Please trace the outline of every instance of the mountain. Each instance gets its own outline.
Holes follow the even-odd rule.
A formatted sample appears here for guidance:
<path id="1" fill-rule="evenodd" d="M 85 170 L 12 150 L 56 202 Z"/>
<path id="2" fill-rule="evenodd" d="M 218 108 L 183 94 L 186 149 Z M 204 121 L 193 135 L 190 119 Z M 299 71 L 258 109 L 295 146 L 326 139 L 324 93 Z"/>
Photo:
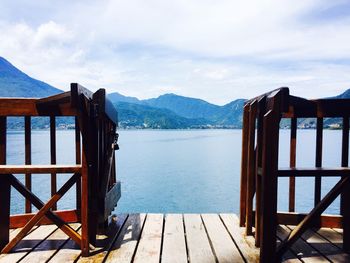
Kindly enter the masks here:
<path id="1" fill-rule="evenodd" d="M 108 94 L 109 99 L 114 102 L 122 102 L 133 103 L 137 104 L 141 103 L 140 100 L 135 97 L 133 97 L 125 96 L 117 92 L 112 93 Z"/>
<path id="2" fill-rule="evenodd" d="M 180 116 L 188 118 L 209 118 L 207 117 L 217 114 L 220 110 L 220 106 L 215 105 L 207 102 L 203 100 L 181 96 L 174 94 L 165 94 L 158 97 L 159 98 L 154 98 L 142 101 L 143 104 L 154 107 L 159 108 L 164 108 L 168 109 L 172 111 Z"/>
<path id="3" fill-rule="evenodd" d="M 62 90 L 56 88 L 44 82 L 35 79 L 29 76 L 18 69 L 3 57 L 0 57 L 0 97 L 44 97 L 56 94 L 62 92 Z M 32 119 L 32 129 L 39 129 L 49 127 L 49 117 L 37 117 Z M 8 129 L 23 129 L 24 125 L 24 119 L 20 117 L 8 117 Z M 73 124 L 75 119 L 67 117 L 56 118 L 57 127 L 61 125 L 66 127 L 68 123 L 69 124 Z"/>
<path id="4" fill-rule="evenodd" d="M 115 105 L 117 109 L 119 118 L 119 123 L 120 127 L 127 128 L 142 128 L 165 129 L 176 129 L 195 128 L 199 128 L 207 125 L 207 121 L 202 119 L 193 119 L 182 117 L 167 109 L 151 107 L 146 105 L 124 102 L 117 102 Z"/>
<path id="5" fill-rule="evenodd" d="M 349 99 L 350 97 L 350 89 L 347 90 L 341 94 L 337 96 L 336 96 L 332 98 L 341 99 Z"/>
<path id="6" fill-rule="evenodd" d="M 44 97 L 56 94 L 62 92 L 62 91 L 44 82 L 32 78 L 18 69 L 9 62 L 4 58 L 0 56 L 0 97 Z"/>
<path id="7" fill-rule="evenodd" d="M 121 103 L 126 102 L 138 105 L 137 109 L 142 112 L 148 112 L 151 108 L 154 113 L 159 112 L 164 113 L 166 109 L 169 116 L 172 120 L 172 124 L 175 118 L 180 123 L 181 128 L 240 128 L 242 125 L 242 110 L 245 99 L 239 99 L 222 106 L 215 105 L 200 99 L 181 96 L 174 94 L 165 94 L 155 98 L 143 100 L 138 100 L 137 98 L 124 96 L 118 93 L 110 93 L 108 96 L 117 107 L 122 126 L 127 123 L 126 121 L 131 115 L 129 114 L 127 119 L 124 113 L 125 107 Z"/>

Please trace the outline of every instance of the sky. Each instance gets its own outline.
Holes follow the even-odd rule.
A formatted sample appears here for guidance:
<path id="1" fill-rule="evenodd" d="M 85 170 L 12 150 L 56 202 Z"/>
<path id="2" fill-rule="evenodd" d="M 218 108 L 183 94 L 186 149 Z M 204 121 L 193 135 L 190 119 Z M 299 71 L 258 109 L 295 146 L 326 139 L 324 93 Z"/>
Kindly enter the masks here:
<path id="1" fill-rule="evenodd" d="M 95 1 L 89 0 L 79 1 L 63 0 L 59 1 L 39 0 L 0 0 L 0 55 L 29 75 L 67 91 L 71 82 L 77 82 L 92 90 L 104 87 L 109 93 L 115 92 L 144 99 L 170 93 L 199 98 L 221 105 L 238 98 L 250 98 L 282 86 L 290 88 L 291 94 L 311 98 L 332 96 L 341 93 L 350 87 L 350 1 L 336 0 L 258 0 L 254 1 L 222 0 L 135 0 Z"/>

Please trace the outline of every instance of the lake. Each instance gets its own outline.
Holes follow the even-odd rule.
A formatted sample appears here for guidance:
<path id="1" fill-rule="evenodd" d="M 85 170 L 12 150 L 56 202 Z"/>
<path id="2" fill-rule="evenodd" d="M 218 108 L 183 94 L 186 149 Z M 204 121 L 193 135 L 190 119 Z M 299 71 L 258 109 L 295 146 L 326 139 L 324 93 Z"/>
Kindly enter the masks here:
<path id="1" fill-rule="evenodd" d="M 117 156 L 117 177 L 122 183 L 122 197 L 115 212 L 195 213 L 239 212 L 240 161 L 241 157 L 241 130 L 134 130 L 126 131 L 119 131 L 119 142 L 120 150 L 116 152 Z M 302 167 L 313 166 L 315 161 L 315 130 L 298 130 L 297 157 L 297 165 Z M 339 166 L 341 159 L 341 131 L 324 130 L 323 166 Z M 57 164 L 73 164 L 75 160 L 74 147 L 74 130 L 57 131 Z M 298 212 L 308 212 L 313 206 L 314 178 L 298 178 L 296 184 L 296 208 Z M 49 131 L 32 131 L 32 164 L 48 164 L 50 160 L 49 153 Z M 8 136 L 8 143 L 7 156 L 9 164 L 24 164 L 24 132 L 9 131 Z M 33 192 L 45 201 L 50 197 L 50 175 L 33 175 Z M 281 137 L 279 166 L 288 166 L 289 158 L 289 130 L 280 130 Z M 278 209 L 286 211 L 288 206 L 288 179 L 279 179 L 279 186 Z M 24 199 L 13 188 L 11 203 L 11 214 L 24 213 Z M 58 203 L 58 209 L 70 209 L 75 207 L 75 192 L 73 188 Z M 336 182 L 339 178 L 325 178 L 322 184 L 322 195 L 326 193 Z M 328 209 L 327 213 L 339 213 L 339 199 Z M 58 181 L 59 187 L 66 181 L 69 175 L 58 175 Z M 18 176 L 23 182 L 23 176 Z"/>

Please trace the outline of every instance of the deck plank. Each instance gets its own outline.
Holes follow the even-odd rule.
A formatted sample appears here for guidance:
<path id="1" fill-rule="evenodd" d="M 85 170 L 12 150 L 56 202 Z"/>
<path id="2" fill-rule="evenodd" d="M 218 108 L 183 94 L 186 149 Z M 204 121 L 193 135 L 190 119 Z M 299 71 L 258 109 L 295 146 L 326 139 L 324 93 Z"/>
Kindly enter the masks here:
<path id="1" fill-rule="evenodd" d="M 329 262 L 328 260 L 306 242 L 302 239 L 298 239 L 291 247 L 291 251 L 299 257 L 302 261 L 307 263 L 322 262 Z M 277 228 L 277 234 L 280 239 L 283 240 L 286 238 L 291 231 L 288 227 L 283 225 L 279 225 Z"/>
<path id="2" fill-rule="evenodd" d="M 259 249 L 255 247 L 254 240 L 253 236 L 245 236 L 245 228 L 243 228 L 239 227 L 239 220 L 237 216 L 233 214 L 220 214 L 220 216 L 226 227 L 231 237 L 235 242 L 239 248 L 244 257 L 247 262 L 253 262 L 251 263 L 258 262 L 259 260 L 259 254 L 260 250 Z"/>
<path id="3" fill-rule="evenodd" d="M 313 230 L 315 231 L 324 238 L 328 240 L 333 244 L 342 249 L 343 245 L 343 238 L 342 234 L 341 234 L 333 229 L 321 228 Z"/>
<path id="4" fill-rule="evenodd" d="M 165 217 L 165 223 L 163 237 L 163 243 L 161 263 L 187 263 L 187 253 L 186 248 L 184 228 L 183 221 L 183 214 L 167 214 Z"/>
<path id="5" fill-rule="evenodd" d="M 222 222 L 218 214 L 202 214 L 202 218 L 206 229 L 217 259 L 219 263 L 224 262 L 245 262 L 241 255 Z"/>
<path id="6" fill-rule="evenodd" d="M 186 232 L 188 251 L 189 259 L 191 263 L 215 263 L 216 261 L 207 236 L 204 225 L 199 214 L 185 214 L 184 217 L 185 232 Z"/>
<path id="7" fill-rule="evenodd" d="M 121 231 L 121 229 L 127 219 L 128 215 L 126 214 L 122 214 L 112 218 L 111 222 L 108 227 L 107 232 L 104 234 L 97 235 L 96 240 L 96 245 L 94 250 L 90 251 L 91 255 L 92 256 L 86 257 L 80 257 L 78 261 L 79 263 L 96 262 L 101 262 L 104 258 L 109 250 L 111 246 L 113 241 L 117 238 L 117 236 Z"/>
<path id="8" fill-rule="evenodd" d="M 254 236 L 244 236 L 244 228 L 239 227 L 238 217 L 233 214 L 169 214 L 165 216 L 160 214 L 125 214 L 115 216 L 110 225 L 106 234 L 97 236 L 96 247 L 91 256 L 82 258 L 80 248 L 59 229 L 54 225 L 49 225 L 34 227 L 22 241 L 13 249 L 12 253 L 0 255 L 0 262 L 67 262 L 77 262 L 81 263 L 96 262 L 148 262 L 167 263 L 171 262 L 178 263 L 241 262 L 258 263 L 259 249 L 255 247 Z M 286 263 L 309 262 L 350 262 L 350 255 L 342 251 L 342 233 L 340 229 L 322 228 L 320 229 L 310 229 L 283 255 L 282 262 Z M 294 226 L 278 225 L 276 243 L 280 244 L 282 239 L 286 238 Z M 21 229 L 14 229 L 9 232 L 12 239 Z M 72 224 L 75 228 L 79 228 L 80 224 Z"/>
<path id="9" fill-rule="evenodd" d="M 61 229 L 57 229 L 41 243 L 36 247 L 27 255 L 20 261 L 25 263 L 36 262 L 45 262 L 53 256 L 56 252 L 63 244 L 69 240 L 69 238 Z M 80 226 L 80 224 L 76 223 L 70 224 L 70 226 L 75 230 L 77 230 Z"/>
<path id="10" fill-rule="evenodd" d="M 340 248 L 336 246 L 320 235 L 315 232 L 311 230 L 307 230 L 302 236 L 302 239 L 307 242 L 310 246 L 319 251 L 319 253 L 326 257 L 329 260 L 333 262 L 350 262 L 350 258 L 348 254 L 344 253 Z M 287 227 L 292 230 L 296 227 L 292 226 Z M 328 229 L 328 231 L 333 231 L 330 229 Z"/>
<path id="11" fill-rule="evenodd" d="M 39 244 L 44 240 L 53 232 L 57 229 L 57 225 L 44 225 L 46 226 L 41 226 L 36 228 L 35 230 L 31 232 L 18 243 L 11 252 L 12 253 L 5 254 L 1 254 L 0 257 L 0 262 L 16 262 L 27 255 L 29 253 Z"/>
<path id="12" fill-rule="evenodd" d="M 145 223 L 138 246 L 136 252 L 134 260 L 135 263 L 141 262 L 155 263 L 159 263 L 160 259 L 161 248 L 164 214 L 148 214 Z"/>
<path id="13" fill-rule="evenodd" d="M 284 253 L 284 255 L 282 257 L 281 262 L 286 263 L 298 263 L 302 262 L 297 256 L 294 252 L 289 249 Z M 277 235 L 276 237 L 276 243 L 277 247 L 281 244 L 281 240 Z"/>
<path id="14" fill-rule="evenodd" d="M 115 241 L 110 248 L 106 258 L 105 262 L 115 262 L 122 263 L 131 262 L 139 240 L 146 216 L 146 214 L 130 214 L 127 219 L 120 233 Z"/>
<path id="15" fill-rule="evenodd" d="M 63 247 L 57 251 L 49 261 L 50 263 L 75 262 L 81 254 L 80 246 L 74 241 L 71 239 L 69 239 L 69 241 L 65 243 Z M 78 231 L 79 234 L 81 234 L 81 227 Z"/>

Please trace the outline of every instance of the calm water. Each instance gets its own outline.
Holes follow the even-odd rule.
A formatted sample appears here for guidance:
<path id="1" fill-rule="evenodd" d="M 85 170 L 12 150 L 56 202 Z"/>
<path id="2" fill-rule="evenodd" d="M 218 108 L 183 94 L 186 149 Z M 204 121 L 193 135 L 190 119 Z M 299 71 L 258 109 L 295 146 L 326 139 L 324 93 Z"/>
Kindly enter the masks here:
<path id="1" fill-rule="evenodd" d="M 117 162 L 118 180 L 122 180 L 122 196 L 116 212 L 182 212 L 186 213 L 215 212 L 233 212 L 238 213 L 239 203 L 241 136 L 241 130 L 138 130 L 134 131 L 120 131 L 120 149 L 117 153 Z M 313 166 L 315 158 L 315 130 L 298 130 L 297 157 L 297 166 Z M 341 148 L 341 131 L 324 131 L 324 166 L 330 166 L 339 165 Z M 57 131 L 57 162 L 63 164 L 74 164 L 74 131 Z M 35 131 L 32 135 L 32 154 L 33 164 L 49 164 L 49 131 Z M 296 189 L 297 199 L 296 203 L 297 211 L 304 212 L 311 209 L 313 202 L 313 179 L 298 178 Z M 24 132 L 9 132 L 7 156 L 9 164 L 24 164 Z M 33 191 L 44 200 L 48 200 L 50 193 L 50 175 L 33 175 Z M 281 140 L 280 151 L 280 166 L 288 166 L 289 140 L 290 132 L 283 129 L 280 133 Z M 287 179 L 279 180 L 279 210 L 287 210 L 288 191 Z M 22 213 L 24 209 L 24 199 L 13 189 L 12 194 L 12 213 Z M 58 204 L 59 209 L 66 209 L 73 208 L 75 204 L 75 194 L 73 188 Z M 335 184 L 337 178 L 323 179 L 322 190 L 323 195 Z M 330 213 L 338 213 L 339 200 L 326 212 Z M 68 175 L 58 175 L 59 187 L 67 180 Z M 23 176 L 17 176 L 23 181 Z"/>

